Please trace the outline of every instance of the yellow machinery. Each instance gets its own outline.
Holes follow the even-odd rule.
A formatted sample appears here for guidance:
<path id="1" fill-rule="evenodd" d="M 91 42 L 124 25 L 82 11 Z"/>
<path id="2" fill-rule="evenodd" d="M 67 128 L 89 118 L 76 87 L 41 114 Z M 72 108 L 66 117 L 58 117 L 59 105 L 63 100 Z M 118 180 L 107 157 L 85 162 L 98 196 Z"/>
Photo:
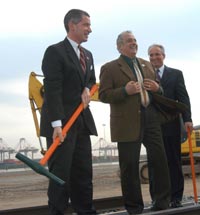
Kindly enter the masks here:
<path id="1" fill-rule="evenodd" d="M 34 72 L 31 72 L 29 78 L 29 99 L 32 112 L 35 126 L 36 130 L 36 134 L 39 139 L 39 141 L 41 149 L 41 153 L 44 154 L 45 152 L 44 147 L 43 149 L 42 142 L 40 136 L 40 129 L 38 119 L 38 114 L 40 115 L 43 102 L 43 95 L 44 91 L 42 83 L 39 81 L 38 77 L 44 77 L 41 75 L 39 75 Z M 98 101 L 98 91 L 93 95 L 91 100 L 96 101 Z"/>
<path id="2" fill-rule="evenodd" d="M 36 134 L 39 139 L 40 146 L 41 150 L 41 153 L 44 154 L 45 152 L 44 147 L 43 149 L 42 142 L 40 136 L 40 129 L 38 119 L 38 115 L 39 113 L 40 115 L 43 102 L 43 87 L 42 83 L 35 77 L 43 77 L 40 75 L 35 74 L 37 73 L 31 72 L 29 78 L 29 99 L 32 112 L 35 126 L 36 130 Z"/>
<path id="3" fill-rule="evenodd" d="M 40 129 L 38 119 L 38 113 L 40 116 L 43 99 L 43 94 L 44 92 L 42 83 L 40 82 L 38 78 L 43 76 L 37 74 L 33 72 L 31 72 L 29 78 L 29 98 L 32 112 L 37 136 L 39 139 L 41 150 L 42 155 L 46 152 L 43 148 L 42 143 L 40 137 Z M 194 155 L 195 163 L 200 163 L 200 126 L 196 126 L 193 131 L 191 135 L 192 143 L 192 150 Z M 184 170 L 186 175 L 190 173 L 189 162 L 189 146 L 186 132 L 182 132 L 182 140 L 181 149 L 183 164 L 186 164 L 186 169 L 184 165 L 183 167 L 183 171 Z M 147 183 L 148 179 L 147 162 L 146 157 L 141 156 L 140 167 L 140 173 L 141 179 L 143 183 Z M 98 98 L 98 90 L 93 96 L 91 100 L 94 101 L 99 101 Z M 199 167 L 198 173 L 200 173 L 200 169 Z"/>
<path id="4" fill-rule="evenodd" d="M 200 151 L 200 128 L 199 126 L 195 126 L 197 127 L 194 127 L 194 129 L 191 135 L 192 143 L 192 149 L 193 153 L 199 153 Z M 189 152 L 189 148 L 187 138 L 183 138 L 185 139 L 182 142 L 181 147 L 181 151 L 183 155 L 187 155 Z"/>

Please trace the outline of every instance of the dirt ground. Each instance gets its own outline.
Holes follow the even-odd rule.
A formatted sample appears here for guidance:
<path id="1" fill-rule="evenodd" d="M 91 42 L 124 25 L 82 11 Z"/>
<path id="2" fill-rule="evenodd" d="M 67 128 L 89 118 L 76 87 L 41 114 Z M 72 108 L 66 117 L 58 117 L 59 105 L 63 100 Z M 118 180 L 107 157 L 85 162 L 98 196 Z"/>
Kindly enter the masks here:
<path id="1" fill-rule="evenodd" d="M 26 170 L 16 172 L 8 171 L 0 172 L 0 210 L 18 208 L 22 208 L 34 206 L 47 205 L 47 194 L 48 179 L 45 177 L 36 173 L 31 170 L 26 169 Z M 119 178 L 117 174 L 118 169 L 118 165 L 114 164 L 112 165 L 98 165 L 94 166 L 94 198 L 96 199 L 121 195 L 120 182 Z M 187 177 L 185 180 L 185 186 L 184 197 L 190 199 L 194 196 L 193 192 L 193 188 L 192 179 Z M 150 198 L 148 190 L 148 184 L 142 184 L 143 197 L 146 204 L 150 203 Z M 200 193 L 200 178 L 199 175 L 196 179 L 196 185 Z"/>

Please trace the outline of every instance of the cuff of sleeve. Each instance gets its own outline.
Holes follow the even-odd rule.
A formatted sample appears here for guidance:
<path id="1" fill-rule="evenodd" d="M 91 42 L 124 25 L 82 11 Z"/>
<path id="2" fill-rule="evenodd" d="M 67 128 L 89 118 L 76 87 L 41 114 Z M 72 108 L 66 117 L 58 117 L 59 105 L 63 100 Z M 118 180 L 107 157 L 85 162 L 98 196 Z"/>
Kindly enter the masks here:
<path id="1" fill-rule="evenodd" d="M 87 87 L 84 88 L 89 91 L 91 90 Z"/>
<path id="2" fill-rule="evenodd" d="M 61 127 L 62 125 L 62 124 L 61 120 L 55 120 L 57 121 L 52 121 L 51 124 L 53 128 L 57 127 Z"/>
<path id="3" fill-rule="evenodd" d="M 161 95 L 165 94 L 164 93 L 163 88 L 160 86 L 158 89 L 157 93 Z"/>
<path id="4" fill-rule="evenodd" d="M 122 88 L 124 96 L 128 96 L 127 92 L 126 91 L 125 87 Z"/>

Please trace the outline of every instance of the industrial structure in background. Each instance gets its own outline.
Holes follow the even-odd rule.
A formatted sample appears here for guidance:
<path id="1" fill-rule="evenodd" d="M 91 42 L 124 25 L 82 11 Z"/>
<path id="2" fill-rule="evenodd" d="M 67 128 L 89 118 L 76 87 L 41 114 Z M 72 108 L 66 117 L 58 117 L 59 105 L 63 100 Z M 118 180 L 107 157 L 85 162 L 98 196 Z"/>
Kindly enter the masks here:
<path id="1" fill-rule="evenodd" d="M 117 162 L 118 160 L 118 151 L 116 145 L 116 143 L 110 143 L 106 141 L 105 137 L 103 138 L 99 138 L 99 139 L 94 145 L 93 143 L 92 149 L 93 159 L 93 163 L 106 162 Z"/>
<path id="2" fill-rule="evenodd" d="M 7 145 L 7 143 L 2 139 L 4 138 L 0 138 L 0 162 L 2 162 L 7 159 L 9 160 L 11 159 L 11 155 L 15 152 L 15 150 Z"/>
<path id="3" fill-rule="evenodd" d="M 38 152 L 40 150 L 35 147 L 31 146 L 31 144 L 24 138 L 20 138 L 19 141 L 14 148 L 10 147 L 3 139 L 4 138 L 0 138 L 0 169 L 5 169 L 18 168 L 25 167 L 23 163 L 13 158 L 16 153 L 19 152 L 23 153 L 23 154 L 32 158 L 33 160 L 34 158 L 34 154 Z"/>

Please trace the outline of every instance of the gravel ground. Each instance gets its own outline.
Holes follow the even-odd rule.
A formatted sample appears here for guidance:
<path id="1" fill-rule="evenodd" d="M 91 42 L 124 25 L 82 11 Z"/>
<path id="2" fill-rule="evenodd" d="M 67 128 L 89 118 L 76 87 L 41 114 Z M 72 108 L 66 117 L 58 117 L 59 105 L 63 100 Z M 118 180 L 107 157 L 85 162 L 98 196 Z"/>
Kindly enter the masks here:
<path id="1" fill-rule="evenodd" d="M 48 183 L 48 179 L 45 177 L 36 173 L 31 170 L 27 170 L 16 172 L 7 171 L 3 172 L 0 172 L 0 210 L 27 207 L 45 205 L 47 204 L 47 195 L 46 195 Z M 120 181 L 117 173 L 118 169 L 118 165 L 98 165 L 94 166 L 94 199 L 116 196 L 121 196 Z M 192 179 L 187 177 L 185 179 L 185 183 L 184 200 L 192 199 L 193 193 L 193 188 Z M 142 184 L 142 190 L 145 204 L 149 204 L 151 202 L 148 190 L 148 184 Z M 196 179 L 197 185 L 197 190 L 200 186 L 200 179 L 199 175 Z"/>

